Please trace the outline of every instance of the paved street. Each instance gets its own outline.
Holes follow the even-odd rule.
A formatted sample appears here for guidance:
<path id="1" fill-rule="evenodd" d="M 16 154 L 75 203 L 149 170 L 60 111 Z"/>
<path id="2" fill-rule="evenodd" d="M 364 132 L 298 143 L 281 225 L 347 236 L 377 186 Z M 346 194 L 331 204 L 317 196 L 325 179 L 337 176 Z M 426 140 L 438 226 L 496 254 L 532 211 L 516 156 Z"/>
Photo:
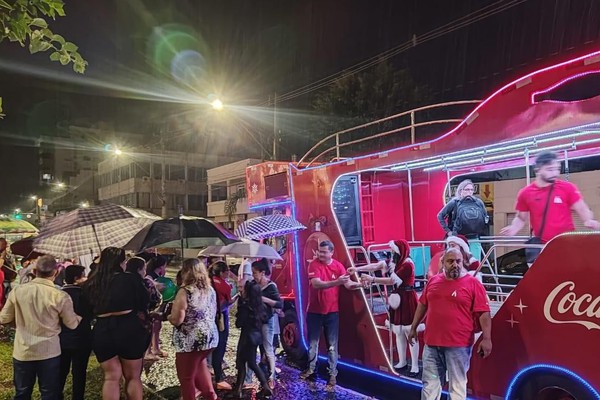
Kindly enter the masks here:
<path id="1" fill-rule="evenodd" d="M 281 370 L 272 400 L 313 399 L 335 399 L 354 400 L 371 399 L 371 398 L 337 386 L 335 392 L 328 392 L 325 388 L 326 383 L 322 378 L 314 382 L 305 382 L 299 378 L 300 371 L 285 364 L 283 359 L 278 359 L 278 366 Z M 178 383 L 175 367 L 175 354 L 171 345 L 171 338 L 172 328 L 169 323 L 165 323 L 161 332 L 162 349 L 169 353 L 169 357 L 145 366 L 145 372 L 142 377 L 144 384 L 156 391 L 158 395 L 166 399 L 173 400 L 178 399 L 179 394 Z M 226 369 L 227 381 L 233 385 L 235 378 L 235 352 L 239 335 L 239 329 L 232 328 L 226 355 L 226 361 L 230 367 Z M 246 390 L 244 399 L 255 399 L 255 390 Z M 219 392 L 220 398 L 224 397 L 227 392 Z"/>

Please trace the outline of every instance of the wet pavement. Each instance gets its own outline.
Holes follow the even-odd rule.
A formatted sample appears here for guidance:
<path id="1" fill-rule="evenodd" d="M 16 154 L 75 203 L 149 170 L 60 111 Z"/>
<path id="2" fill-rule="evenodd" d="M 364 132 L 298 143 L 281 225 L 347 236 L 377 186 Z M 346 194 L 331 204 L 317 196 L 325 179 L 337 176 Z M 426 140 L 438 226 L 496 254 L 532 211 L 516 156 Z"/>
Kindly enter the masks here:
<path id="1" fill-rule="evenodd" d="M 373 397 L 366 396 L 344 388 L 340 386 L 336 387 L 335 391 L 326 391 L 326 381 L 320 378 L 315 381 L 304 381 L 299 378 L 300 370 L 286 364 L 284 357 L 278 357 L 277 365 L 281 370 L 276 383 L 274 394 L 270 399 L 277 400 L 310 399 L 335 399 L 354 400 L 373 399 Z M 161 349 L 169 353 L 168 357 L 157 361 L 145 363 L 142 379 L 145 385 L 157 393 L 157 398 L 173 400 L 179 399 L 179 389 L 175 366 L 175 353 L 171 343 L 172 325 L 165 323 L 161 332 Z M 232 327 L 229 338 L 225 360 L 229 366 L 225 371 L 227 381 L 233 385 L 236 373 L 235 366 L 235 353 L 240 330 Z M 255 389 L 244 391 L 244 399 L 253 399 L 257 398 Z M 218 391 L 219 398 L 226 398 L 227 391 Z"/>

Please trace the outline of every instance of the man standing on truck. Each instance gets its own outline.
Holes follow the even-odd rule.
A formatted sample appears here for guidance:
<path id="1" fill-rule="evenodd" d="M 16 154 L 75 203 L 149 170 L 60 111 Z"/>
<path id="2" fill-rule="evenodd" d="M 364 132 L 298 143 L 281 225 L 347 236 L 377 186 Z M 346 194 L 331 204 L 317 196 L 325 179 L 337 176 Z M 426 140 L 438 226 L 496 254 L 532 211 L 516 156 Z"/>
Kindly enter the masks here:
<path id="1" fill-rule="evenodd" d="M 440 400 L 447 371 L 449 380 L 448 385 L 449 398 L 453 400 L 465 400 L 467 393 L 467 378 L 477 321 L 481 327 L 482 337 L 477 349 L 478 354 L 483 357 L 488 357 L 492 350 L 491 331 L 491 317 L 488 299 L 483 285 L 475 278 L 467 273 L 463 265 L 462 252 L 456 248 L 448 248 L 442 257 L 443 272 L 432 277 L 428 282 L 420 299 L 408 338 L 411 345 L 417 339 L 417 328 L 427 312 L 427 324 L 424 334 L 425 347 L 422 355 L 423 367 L 423 386 L 421 400 Z"/>
<path id="2" fill-rule="evenodd" d="M 584 201 L 577 187 L 572 183 L 558 179 L 561 169 L 557 156 L 554 152 L 544 151 L 536 157 L 534 169 L 536 176 L 534 182 L 519 191 L 515 207 L 517 212 L 511 224 L 501 230 L 501 234 L 507 236 L 514 236 L 524 227 L 530 217 L 533 234 L 539 238 L 542 244 L 563 233 L 575 230 L 571 210 L 575 211 L 581 219 L 586 227 L 595 230 L 600 230 L 600 223 L 593 219 L 593 213 Z"/>
<path id="3" fill-rule="evenodd" d="M 308 277 L 310 282 L 307 315 L 306 319 L 309 343 L 309 367 L 299 376 L 303 379 L 307 379 L 315 373 L 317 363 L 319 339 L 322 327 L 324 331 L 328 353 L 329 372 L 330 376 L 327 385 L 328 390 L 334 389 L 336 384 L 338 352 L 339 322 L 339 287 L 343 286 L 348 289 L 358 289 L 362 287 L 360 283 L 352 281 L 343 264 L 333 258 L 334 245 L 329 241 L 323 241 L 319 243 L 318 258 L 311 261 L 308 267 Z"/>

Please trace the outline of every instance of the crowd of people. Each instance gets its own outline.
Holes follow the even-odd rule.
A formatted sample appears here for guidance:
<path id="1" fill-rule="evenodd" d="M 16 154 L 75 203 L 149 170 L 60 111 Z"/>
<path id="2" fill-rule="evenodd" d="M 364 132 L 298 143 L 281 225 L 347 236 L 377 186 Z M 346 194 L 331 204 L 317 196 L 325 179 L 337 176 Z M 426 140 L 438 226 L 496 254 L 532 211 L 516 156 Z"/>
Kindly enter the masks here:
<path id="1" fill-rule="evenodd" d="M 107 400 L 120 398 L 122 381 L 128 399 L 143 399 L 143 389 L 141 377 L 143 362 L 168 356 L 167 352 L 161 349 L 159 336 L 162 323 L 167 320 L 173 328 L 172 341 L 175 354 L 175 363 L 183 400 L 194 400 L 200 395 L 207 400 L 218 399 L 216 389 L 231 391 L 229 397 L 241 399 L 248 369 L 254 372 L 261 384 L 259 396 L 268 397 L 272 395 L 275 384 L 274 324 L 282 304 L 276 285 L 269 280 L 270 263 L 267 259 L 245 260 L 251 269 L 237 279 L 223 260 L 184 259 L 176 278 L 177 290 L 172 302 L 167 302 L 164 280 L 168 258 L 144 254 L 128 257 L 123 249 L 108 246 L 90 268 L 68 263 L 64 265 L 51 256 L 40 256 L 27 274 L 34 274 L 33 278 L 26 278 L 10 292 L 0 314 L 0 324 L 14 324 L 16 328 L 13 356 L 15 399 L 30 399 L 37 379 L 42 400 L 62 399 L 67 376 L 72 375 L 72 400 L 84 399 L 88 361 L 93 353 L 104 372 L 102 397 Z M 236 301 L 238 309 L 235 325 L 242 330 L 236 354 L 237 379 L 234 388 L 226 382 L 223 367 L 229 332 L 229 309 Z M 263 356 L 259 365 L 256 358 L 259 347 Z M 209 363 L 214 373 L 212 378 Z"/>

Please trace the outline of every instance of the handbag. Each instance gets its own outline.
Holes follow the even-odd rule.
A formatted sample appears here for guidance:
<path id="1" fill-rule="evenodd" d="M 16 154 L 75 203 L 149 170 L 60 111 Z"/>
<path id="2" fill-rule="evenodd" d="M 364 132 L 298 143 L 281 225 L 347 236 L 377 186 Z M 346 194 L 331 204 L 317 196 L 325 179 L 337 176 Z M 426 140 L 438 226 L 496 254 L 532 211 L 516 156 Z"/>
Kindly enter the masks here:
<path id="1" fill-rule="evenodd" d="M 540 231 L 537 236 L 532 236 L 524 243 L 529 244 L 542 244 L 543 242 L 541 238 L 545 227 L 546 221 L 546 217 L 550 202 L 550 200 L 554 187 L 553 183 L 548 194 L 542 220 L 542 224 L 540 228 Z M 525 248 L 525 256 L 527 264 L 532 264 L 536 259 L 539 255 L 542 249 L 540 248 Z"/>

